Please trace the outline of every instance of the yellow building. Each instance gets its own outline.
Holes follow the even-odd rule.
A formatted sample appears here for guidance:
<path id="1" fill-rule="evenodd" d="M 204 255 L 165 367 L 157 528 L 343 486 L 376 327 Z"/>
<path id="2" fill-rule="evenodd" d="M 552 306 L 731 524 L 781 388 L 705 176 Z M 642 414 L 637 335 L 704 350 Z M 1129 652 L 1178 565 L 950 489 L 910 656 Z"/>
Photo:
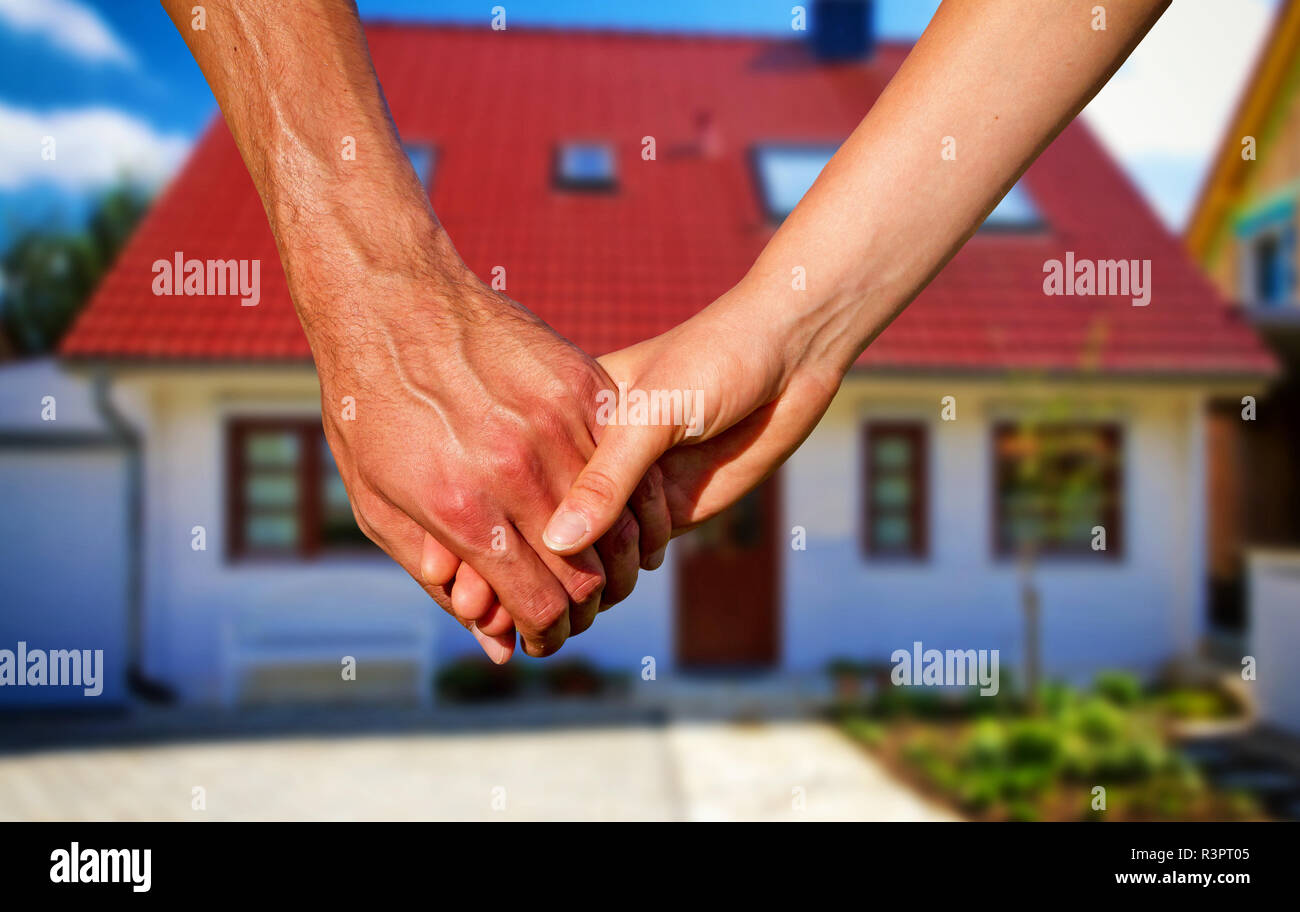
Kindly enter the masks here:
<path id="1" fill-rule="evenodd" d="M 1212 611 L 1221 629 L 1241 630 L 1242 549 L 1252 546 L 1300 546 L 1300 474 L 1297 470 L 1300 434 L 1300 238 L 1300 0 L 1281 0 L 1270 34 L 1225 133 L 1189 222 L 1185 238 L 1188 248 L 1226 297 L 1238 303 L 1243 317 L 1255 326 L 1284 367 L 1281 377 L 1255 404 L 1252 419 L 1249 402 L 1218 402 L 1209 426 L 1209 492 Z"/>

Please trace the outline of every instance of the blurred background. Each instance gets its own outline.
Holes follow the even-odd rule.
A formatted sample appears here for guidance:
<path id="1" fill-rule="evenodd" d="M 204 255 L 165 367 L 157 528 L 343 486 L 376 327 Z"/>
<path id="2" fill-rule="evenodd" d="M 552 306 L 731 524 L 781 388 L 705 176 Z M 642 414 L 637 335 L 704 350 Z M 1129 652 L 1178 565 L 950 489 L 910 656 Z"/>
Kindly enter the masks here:
<path id="1" fill-rule="evenodd" d="M 1264 819 L 1300 816 L 1300 536 L 1297 227 L 1300 186 L 1300 1 L 1192 0 L 1175 4 L 1107 87 L 1023 177 L 959 256 L 860 360 L 816 431 L 777 476 L 714 521 L 673 543 L 666 564 L 554 658 L 492 666 L 406 575 L 360 535 L 321 431 L 317 382 L 258 200 L 199 70 L 158 5 L 87 0 L 0 0 L 0 655 L 0 819 Z M 633 2 L 362 0 L 371 53 L 411 161 L 466 262 L 592 354 L 611 351 L 673 326 L 734 284 L 878 95 L 938 6 L 928 0 L 730 0 Z M 235 293 L 158 297 L 153 263 L 177 259 L 260 264 L 260 301 L 245 308 Z M 1066 259 L 1150 263 L 1150 294 L 1047 296 L 1044 270 Z M 900 682 L 898 654 L 998 654 L 997 694 L 920 675 Z M 98 695 L 81 682 L 33 684 L 30 655 L 102 650 Z"/>

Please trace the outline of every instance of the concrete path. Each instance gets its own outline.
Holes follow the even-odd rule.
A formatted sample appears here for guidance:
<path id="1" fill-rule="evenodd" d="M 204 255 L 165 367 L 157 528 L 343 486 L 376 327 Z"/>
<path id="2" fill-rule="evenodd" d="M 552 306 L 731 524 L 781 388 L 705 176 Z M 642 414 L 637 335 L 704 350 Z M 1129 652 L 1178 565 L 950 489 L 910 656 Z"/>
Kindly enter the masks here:
<path id="1" fill-rule="evenodd" d="M 755 722 L 664 720 L 557 722 L 533 727 L 504 724 L 492 731 L 425 722 L 360 734 L 343 723 L 330 733 L 179 736 L 175 734 L 93 746 L 56 744 L 18 751 L 12 741 L 0 749 L 0 819 L 175 820 L 814 820 L 937 820 L 950 818 L 889 778 L 876 762 L 824 722 L 796 719 Z M 195 787 L 201 788 L 205 810 L 195 810 Z"/>

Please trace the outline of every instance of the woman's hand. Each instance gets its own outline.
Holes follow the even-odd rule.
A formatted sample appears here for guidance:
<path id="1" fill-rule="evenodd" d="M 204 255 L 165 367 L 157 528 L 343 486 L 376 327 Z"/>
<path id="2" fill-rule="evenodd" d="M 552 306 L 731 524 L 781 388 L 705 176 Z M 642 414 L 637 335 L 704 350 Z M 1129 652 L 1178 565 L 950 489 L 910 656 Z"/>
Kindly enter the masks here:
<path id="1" fill-rule="evenodd" d="M 644 474 L 659 467 L 673 532 L 675 536 L 721 512 L 770 475 L 804 440 L 829 406 L 843 373 L 834 358 L 824 358 L 816 338 L 804 330 L 802 318 L 755 321 L 756 314 L 774 314 L 757 286 L 761 281 L 749 279 L 707 309 L 667 333 L 599 359 L 624 398 L 634 400 L 597 413 L 597 448 L 548 526 L 546 544 L 562 554 L 578 553 L 608 528 Z M 637 396 L 643 402 L 684 402 L 681 413 L 640 414 L 634 406 Z M 585 529 L 585 533 L 562 540 L 555 528 Z"/>

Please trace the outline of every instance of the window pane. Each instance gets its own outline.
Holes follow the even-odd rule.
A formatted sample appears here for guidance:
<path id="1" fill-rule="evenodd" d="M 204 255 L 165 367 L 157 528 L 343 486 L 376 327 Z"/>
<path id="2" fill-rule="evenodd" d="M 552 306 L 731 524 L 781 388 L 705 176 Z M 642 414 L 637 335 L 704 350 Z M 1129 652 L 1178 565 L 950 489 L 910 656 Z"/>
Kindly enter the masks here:
<path id="1" fill-rule="evenodd" d="M 404 143 L 403 148 L 421 183 L 426 189 L 430 187 L 435 165 L 435 151 L 431 145 L 416 143 Z"/>
<path id="2" fill-rule="evenodd" d="M 260 467 L 296 467 L 299 456 L 299 438 L 296 431 L 283 431 L 274 430 L 250 432 L 245 438 L 245 458 L 248 465 Z"/>
<path id="3" fill-rule="evenodd" d="M 756 153 L 756 163 L 765 206 L 769 214 L 777 218 L 783 218 L 791 212 L 815 181 L 836 150 L 834 146 L 818 145 L 814 146 L 776 146 L 759 148 Z"/>
<path id="4" fill-rule="evenodd" d="M 245 538 L 247 545 L 253 548 L 282 549 L 294 549 L 298 541 L 298 522 L 295 514 L 283 514 L 265 514 L 249 517 L 245 524 Z"/>
<path id="5" fill-rule="evenodd" d="M 893 556 L 923 556 L 926 550 L 924 472 L 925 429 L 922 423 L 868 425 L 867 431 L 869 451 L 865 527 L 869 553 Z"/>
<path id="6" fill-rule="evenodd" d="M 613 184 L 615 177 L 615 162 L 613 150 L 609 145 L 597 143 L 568 143 L 560 147 L 557 160 L 557 181 L 562 185 L 582 187 L 607 187 Z"/>
<path id="7" fill-rule="evenodd" d="M 996 430 L 995 449 L 997 456 L 997 548 L 1005 554 L 1029 545 L 1035 551 L 1091 552 L 1092 528 L 1118 522 L 1118 473 L 1117 431 L 1104 427 L 1080 425 L 1058 425 L 1033 429 L 1006 427 Z M 1120 530 L 1107 528 L 1109 546 L 1113 548 Z"/>
<path id="8" fill-rule="evenodd" d="M 348 546 L 365 545 L 370 543 L 356 523 L 346 490 L 327 442 L 322 432 L 319 442 L 321 453 L 322 506 L 321 513 L 321 542 L 323 546 Z"/>
<path id="9" fill-rule="evenodd" d="M 290 422 L 280 427 L 260 426 L 243 429 L 236 469 L 240 474 L 234 481 L 234 492 L 239 501 L 238 513 L 232 520 L 240 523 L 237 551 L 258 552 L 297 552 L 302 544 L 299 516 L 301 504 L 299 475 L 301 468 L 300 430 Z"/>
<path id="10" fill-rule="evenodd" d="M 294 507 L 298 502 L 298 480 L 293 474 L 281 473 L 250 474 L 245 483 L 245 502 L 251 509 Z"/>
<path id="11" fill-rule="evenodd" d="M 911 479 L 906 476 L 888 476 L 877 478 L 873 486 L 872 495 L 877 508 L 896 507 L 903 507 L 910 504 L 913 495 Z"/>
<path id="12" fill-rule="evenodd" d="M 1283 260 L 1277 236 L 1269 234 L 1261 238 L 1254 243 L 1254 272 L 1256 279 L 1256 299 L 1258 303 L 1270 304 L 1281 300 L 1284 282 L 1282 274 Z"/>
<path id="13" fill-rule="evenodd" d="M 877 516 L 873 523 L 872 542 L 877 549 L 887 551 L 899 551 L 910 550 L 912 526 L 909 518 L 905 516 Z"/>
<path id="14" fill-rule="evenodd" d="M 907 469 L 912 460 L 912 450 L 911 441 L 905 436 L 877 436 L 874 443 L 874 457 L 877 470 L 900 470 Z"/>
<path id="15" fill-rule="evenodd" d="M 1042 217 L 1029 194 L 1018 182 L 1011 189 L 984 222 L 983 227 L 995 229 L 1031 229 L 1042 225 Z"/>

